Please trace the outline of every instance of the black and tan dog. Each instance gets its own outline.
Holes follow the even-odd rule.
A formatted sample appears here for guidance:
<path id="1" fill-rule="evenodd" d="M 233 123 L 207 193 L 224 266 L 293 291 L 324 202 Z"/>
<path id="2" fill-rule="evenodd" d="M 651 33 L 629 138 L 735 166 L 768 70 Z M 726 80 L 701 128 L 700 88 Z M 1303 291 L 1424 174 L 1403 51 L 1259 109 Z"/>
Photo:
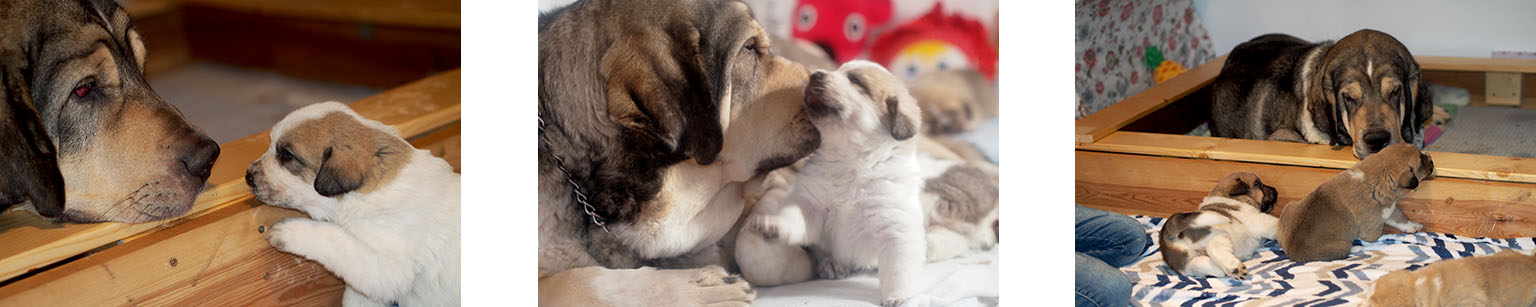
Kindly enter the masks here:
<path id="1" fill-rule="evenodd" d="M 1335 260 L 1344 258 L 1354 250 L 1352 243 L 1357 238 L 1367 242 L 1376 242 L 1382 233 L 1384 225 L 1393 227 L 1406 233 L 1416 232 L 1423 228 L 1421 224 L 1408 220 L 1397 205 L 1398 200 L 1418 187 L 1421 181 L 1433 179 L 1434 165 L 1429 155 L 1409 144 L 1396 144 L 1364 159 L 1351 168 L 1325 182 L 1301 200 L 1287 206 L 1279 218 L 1278 240 L 1288 257 L 1298 262 Z"/>
<path id="2" fill-rule="evenodd" d="M 179 111 L 161 99 L 150 87 L 143 74 L 147 51 L 127 13 L 112 0 L 0 0 L 0 63 L 23 80 L 43 125 L 57 151 L 58 167 L 64 179 L 67 204 L 56 220 L 72 222 L 97 222 L 102 221 L 143 222 L 179 216 L 190 209 L 197 194 L 201 191 L 219 151 L 218 144 L 184 119 Z"/>
<path id="3" fill-rule="evenodd" d="M 1211 132 L 1213 136 L 1351 146 L 1356 157 L 1362 159 L 1392 144 L 1411 143 L 1422 146 L 1423 122 L 1430 118 L 1432 107 L 1427 83 L 1421 79 L 1419 66 L 1404 45 L 1386 33 L 1365 28 L 1334 42 L 1311 43 L 1289 35 L 1270 34 L 1257 37 L 1234 48 L 1212 85 Z"/>
<path id="4" fill-rule="evenodd" d="M 672 306 L 744 306 L 756 295 L 745 282 L 725 271 L 717 245 L 744 211 L 740 195 L 742 182 L 806 157 L 820 145 L 819 134 L 804 112 L 804 89 L 809 73 L 802 67 L 772 53 L 767 33 L 753 20 L 746 4 L 738 1 L 694 0 L 609 1 L 587 0 L 541 15 L 539 25 L 539 277 L 540 305 L 559 306 L 657 305 Z"/>
<path id="5" fill-rule="evenodd" d="M 4 87 L 0 92 L 0 134 L 0 175 L 0 208 L 0 212 L 21 202 L 28 202 L 38 215 L 50 218 L 58 217 L 64 207 L 64 180 L 58 169 L 55 149 L 38 117 L 23 81 L 3 64 L 0 64 L 0 86 Z"/>

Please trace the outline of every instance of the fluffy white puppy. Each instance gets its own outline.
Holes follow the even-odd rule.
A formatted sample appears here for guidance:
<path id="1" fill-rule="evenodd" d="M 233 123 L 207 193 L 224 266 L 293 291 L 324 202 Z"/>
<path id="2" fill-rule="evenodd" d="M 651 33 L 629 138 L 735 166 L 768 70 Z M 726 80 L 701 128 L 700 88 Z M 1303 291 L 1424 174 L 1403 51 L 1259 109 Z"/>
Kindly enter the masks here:
<path id="1" fill-rule="evenodd" d="M 811 268 L 800 247 L 805 246 L 816 252 L 816 274 L 823 277 L 840 278 L 856 271 L 878 267 L 881 305 L 898 305 L 915 294 L 926 255 L 923 211 L 919 201 L 924 179 L 917 162 L 914 135 L 920 128 L 920 114 L 915 102 L 900 81 L 878 64 L 853 60 L 834 72 L 818 71 L 812 74 L 806 89 L 806 107 L 822 136 L 822 146 L 805 161 L 789 190 L 765 192 L 738 237 L 736 256 L 744 277 L 755 285 L 774 285 L 809 280 Z"/>
<path id="2" fill-rule="evenodd" d="M 257 199 L 267 204 L 306 212 L 312 219 L 287 219 L 272 226 L 268 233 L 269 242 L 277 249 L 317 261 L 347 283 L 343 306 L 381 306 L 396 303 L 401 306 L 446 306 L 459 304 L 460 248 L 460 177 L 447 162 L 424 150 L 418 150 L 402 139 L 394 128 L 360 116 L 340 102 L 327 102 L 307 106 L 291 113 L 271 129 L 269 150 L 248 168 L 246 179 Z"/>

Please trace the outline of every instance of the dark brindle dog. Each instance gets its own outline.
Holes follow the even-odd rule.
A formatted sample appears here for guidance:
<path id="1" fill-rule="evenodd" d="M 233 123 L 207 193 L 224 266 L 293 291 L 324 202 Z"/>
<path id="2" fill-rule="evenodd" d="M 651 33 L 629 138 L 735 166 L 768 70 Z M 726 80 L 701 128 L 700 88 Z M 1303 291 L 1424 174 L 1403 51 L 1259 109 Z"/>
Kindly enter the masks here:
<path id="1" fill-rule="evenodd" d="M 0 64 L 0 86 L 4 87 L 0 92 L 0 134 L 0 212 L 20 202 L 28 202 L 39 215 L 50 218 L 57 217 L 64 208 L 64 180 L 59 171 L 54 148 L 37 115 L 24 83 L 13 71 Z"/>
<path id="2" fill-rule="evenodd" d="M 749 179 L 806 157 L 820 145 L 819 134 L 804 112 L 804 87 L 809 75 L 804 68 L 772 53 L 768 36 L 741 1 L 693 0 L 595 0 L 578 2 L 540 16 L 539 35 L 539 287 L 541 305 L 558 306 L 744 306 L 755 296 L 750 287 L 718 265 L 731 266 L 717 246 L 745 210 L 740 186 Z"/>
<path id="3" fill-rule="evenodd" d="M 1227 57 L 1224 67 L 1213 83 L 1211 113 L 1213 137 L 1278 140 L 1353 147 L 1354 156 L 1361 159 L 1395 143 L 1412 143 L 1422 146 L 1423 129 L 1421 124 L 1432 115 L 1427 83 L 1421 80 L 1419 66 L 1404 45 L 1387 33 L 1366 29 L 1351 34 L 1335 42 L 1310 43 L 1289 35 L 1271 34 L 1260 36 L 1237 46 Z"/>
<path id="4" fill-rule="evenodd" d="M 179 111 L 161 99 L 149 86 L 142 73 L 147 52 L 127 13 L 112 0 L 0 0 L 0 64 L 17 80 L 36 106 L 36 113 L 57 151 L 58 169 L 63 177 L 67 204 L 55 220 L 73 222 L 97 222 L 104 221 L 143 222 L 175 217 L 188 211 L 200 191 L 219 152 L 219 145 L 185 120 Z"/>

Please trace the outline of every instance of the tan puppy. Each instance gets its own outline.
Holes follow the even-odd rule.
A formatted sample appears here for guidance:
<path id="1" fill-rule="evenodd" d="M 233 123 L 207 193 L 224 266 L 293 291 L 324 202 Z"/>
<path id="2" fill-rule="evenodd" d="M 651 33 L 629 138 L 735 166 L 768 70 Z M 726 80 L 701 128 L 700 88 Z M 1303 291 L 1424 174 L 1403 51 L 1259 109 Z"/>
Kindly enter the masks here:
<path id="1" fill-rule="evenodd" d="M 1357 238 L 1371 242 L 1377 241 L 1382 232 L 1382 225 L 1386 224 L 1404 232 L 1418 232 L 1423 225 L 1408 220 L 1397 206 L 1398 200 L 1419 186 L 1419 181 L 1433 178 L 1434 166 L 1429 156 L 1410 144 L 1398 143 L 1368 157 L 1349 169 L 1325 182 L 1301 201 L 1293 203 L 1281 214 L 1278 240 L 1288 256 L 1298 262 L 1342 259 L 1352 252 L 1352 241 Z"/>
<path id="2" fill-rule="evenodd" d="M 1277 194 L 1274 188 L 1264 184 L 1257 174 L 1246 172 L 1236 172 L 1221 179 L 1199 206 L 1197 211 L 1174 214 L 1169 218 L 1160 231 L 1159 239 L 1164 260 L 1174 271 L 1187 276 L 1213 276 L 1246 279 L 1248 270 L 1242 261 L 1252 257 L 1264 239 L 1275 239 L 1278 219 L 1268 213 L 1274 206 Z"/>
<path id="3" fill-rule="evenodd" d="M 1373 284 L 1374 291 L 1365 306 L 1536 306 L 1536 276 L 1529 273 L 1536 270 L 1536 257 L 1511 250 L 1488 256 L 1443 261 L 1414 271 L 1398 271 L 1387 274 Z"/>
<path id="4" fill-rule="evenodd" d="M 917 101 L 923 115 L 923 122 L 926 129 L 925 133 L 931 135 L 945 135 L 973 131 L 982 121 L 998 116 L 997 88 L 978 72 L 971 70 L 946 70 L 927 73 L 919 76 L 909 84 L 910 92 Z"/>

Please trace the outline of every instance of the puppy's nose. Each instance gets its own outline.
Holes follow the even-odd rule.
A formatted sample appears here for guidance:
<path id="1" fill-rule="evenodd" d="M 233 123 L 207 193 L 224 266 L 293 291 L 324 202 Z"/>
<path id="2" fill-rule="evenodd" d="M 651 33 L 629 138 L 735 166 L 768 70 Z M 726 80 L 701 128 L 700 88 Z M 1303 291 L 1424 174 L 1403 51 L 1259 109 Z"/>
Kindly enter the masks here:
<path id="1" fill-rule="evenodd" d="M 820 83 L 824 82 L 828 75 L 826 71 L 819 70 L 814 72 L 810 75 L 809 81 L 812 83 Z"/>
<path id="2" fill-rule="evenodd" d="M 1382 131 L 1373 131 L 1367 133 L 1364 137 L 1365 146 L 1373 153 L 1378 152 L 1389 144 L 1391 137 L 1389 133 Z"/>
<path id="3" fill-rule="evenodd" d="M 192 152 L 188 155 L 183 157 L 181 161 L 184 165 L 188 173 L 196 177 L 206 179 L 210 174 L 212 165 L 220 154 L 220 146 L 208 137 L 204 136 L 197 139 L 192 146 Z"/>

